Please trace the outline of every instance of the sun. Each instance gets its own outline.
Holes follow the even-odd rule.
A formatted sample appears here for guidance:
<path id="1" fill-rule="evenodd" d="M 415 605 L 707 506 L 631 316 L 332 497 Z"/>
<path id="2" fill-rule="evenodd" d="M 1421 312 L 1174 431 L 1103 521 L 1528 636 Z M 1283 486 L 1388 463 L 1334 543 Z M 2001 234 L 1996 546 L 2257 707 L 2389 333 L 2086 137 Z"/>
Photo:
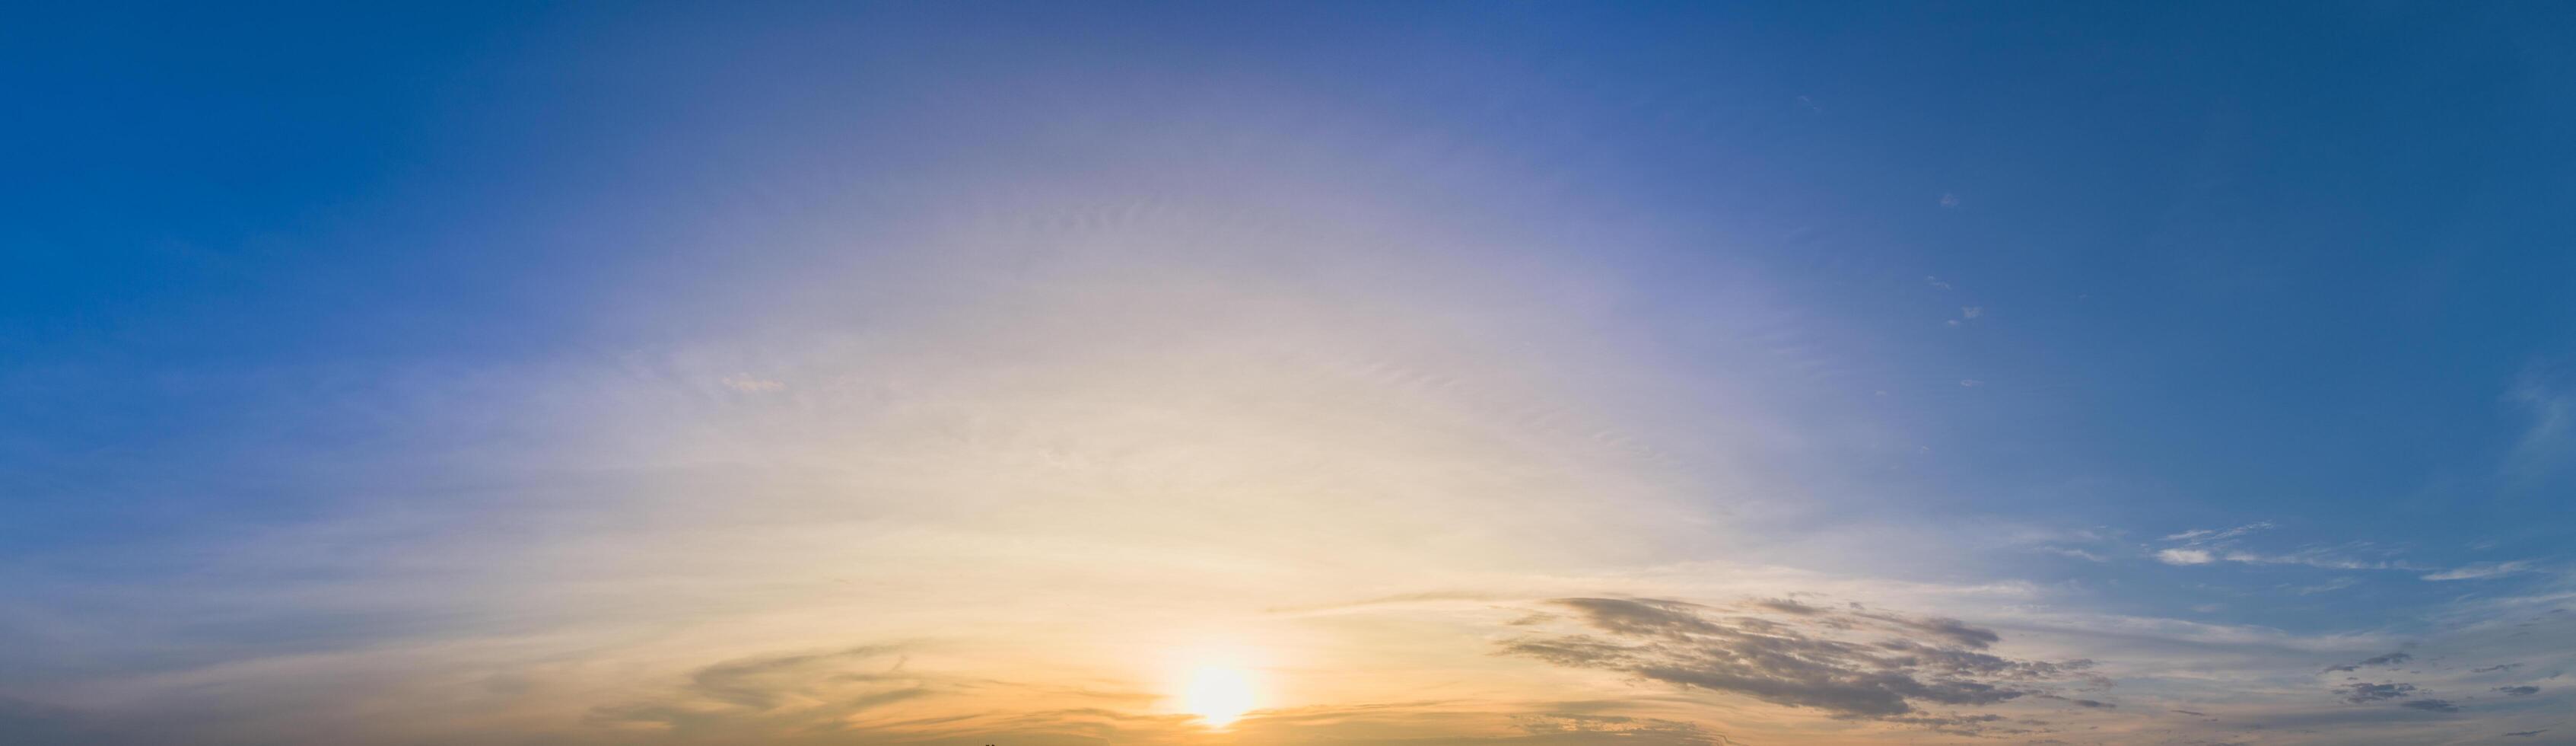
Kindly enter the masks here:
<path id="1" fill-rule="evenodd" d="M 1181 709 L 1200 718 L 1211 727 L 1225 728 L 1253 708 L 1254 695 L 1250 675 L 1243 669 L 1231 666 L 1201 665 L 1191 672 L 1183 690 Z"/>

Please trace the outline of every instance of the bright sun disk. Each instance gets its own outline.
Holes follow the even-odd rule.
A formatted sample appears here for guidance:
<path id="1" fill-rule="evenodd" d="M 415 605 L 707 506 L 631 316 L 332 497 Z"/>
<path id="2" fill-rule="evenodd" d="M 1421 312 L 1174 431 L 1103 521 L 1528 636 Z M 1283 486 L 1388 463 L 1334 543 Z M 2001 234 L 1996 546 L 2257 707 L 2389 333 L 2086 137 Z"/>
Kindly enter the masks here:
<path id="1" fill-rule="evenodd" d="M 1184 690 L 1181 704 L 1183 711 L 1198 716 L 1210 726 L 1222 728 L 1238 719 L 1253 707 L 1253 694 L 1249 675 L 1240 668 L 1210 665 L 1198 667 L 1192 671 Z"/>

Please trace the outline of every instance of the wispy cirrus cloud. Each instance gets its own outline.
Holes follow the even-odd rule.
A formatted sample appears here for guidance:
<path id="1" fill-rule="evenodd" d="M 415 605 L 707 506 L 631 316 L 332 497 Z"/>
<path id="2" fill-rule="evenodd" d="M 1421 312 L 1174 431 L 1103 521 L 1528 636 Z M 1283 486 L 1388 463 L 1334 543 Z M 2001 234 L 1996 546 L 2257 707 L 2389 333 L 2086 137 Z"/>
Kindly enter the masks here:
<path id="1" fill-rule="evenodd" d="M 2432 581 L 2466 580 L 2491 578 L 2531 570 L 2534 563 L 2527 560 L 2509 561 L 2471 564 L 2448 570 L 2422 575 L 2422 579 Z"/>
<path id="2" fill-rule="evenodd" d="M 2194 529 L 2166 535 L 2161 539 L 2174 545 L 2154 550 L 2150 556 L 2167 565 L 2188 566 L 2227 563 L 2298 566 L 2334 570 L 2378 570 L 2418 572 L 2421 580 L 2444 581 L 2494 578 L 2534 570 L 2536 562 L 2527 560 L 2476 563 L 2443 570 L 2391 558 L 2373 559 L 2353 556 L 2352 550 L 2369 548 L 2367 542 L 2355 542 L 2338 547 L 2311 546 L 2287 552 L 2266 552 L 2246 547 L 2246 537 L 2277 527 L 2270 521 L 2260 521 L 2225 529 Z M 2328 584 L 2298 589 L 2302 595 L 2349 587 L 2354 581 L 2339 579 Z"/>
<path id="3" fill-rule="evenodd" d="M 2259 521 L 2223 530 L 2211 529 L 2194 529 L 2163 536 L 2165 541 L 2181 541 L 2194 544 L 2218 542 L 2274 528 L 2274 524 L 2268 521 Z"/>
<path id="4" fill-rule="evenodd" d="M 2526 419 L 2525 426 L 2505 460 L 2504 473 L 2510 480 L 2527 482 L 2557 471 L 2576 451 L 2576 393 L 2571 393 L 2565 384 L 2563 373 L 2545 365 L 2536 363 L 2525 367 L 2505 394 L 2504 401 L 2520 407 Z"/>
<path id="5" fill-rule="evenodd" d="M 2290 590 L 2296 595 L 2313 595 L 2351 588 L 2361 584 L 2358 578 L 2346 576 L 2334 578 L 2324 583 L 2297 587 Z"/>

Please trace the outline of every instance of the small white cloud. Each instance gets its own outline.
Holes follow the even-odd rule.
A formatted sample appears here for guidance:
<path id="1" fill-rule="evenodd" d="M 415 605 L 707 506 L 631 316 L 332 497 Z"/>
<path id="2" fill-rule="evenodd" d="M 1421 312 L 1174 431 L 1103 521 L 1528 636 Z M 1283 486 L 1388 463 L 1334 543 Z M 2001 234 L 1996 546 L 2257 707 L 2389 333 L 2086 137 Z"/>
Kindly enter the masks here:
<path id="1" fill-rule="evenodd" d="M 2445 581 L 2490 578 L 2525 571 L 2532 565 L 2529 561 L 2518 560 L 2498 563 L 2480 563 L 2464 566 L 2450 570 L 2423 575 L 2422 579 L 2430 581 Z"/>
<path id="2" fill-rule="evenodd" d="M 2194 549 L 2165 549 L 2157 553 L 2157 559 L 2165 563 L 2175 565 L 2196 565 L 2212 563 L 2215 559 L 2209 551 Z"/>
<path id="3" fill-rule="evenodd" d="M 748 393 L 762 393 L 782 390 L 786 387 L 783 382 L 755 377 L 746 374 L 727 377 L 720 381 L 722 385 L 739 392 Z"/>
<path id="4" fill-rule="evenodd" d="M 1984 382 L 1977 379 L 1962 379 L 1959 383 L 1960 386 L 1973 388 L 1974 387 L 1982 386 Z"/>
<path id="5" fill-rule="evenodd" d="M 1945 322 L 1949 327 L 1959 327 L 1963 323 L 1959 320 L 1953 319 Z"/>
<path id="6" fill-rule="evenodd" d="M 1928 285 L 1941 290 L 1951 290 L 1953 286 L 1949 283 L 1941 280 L 1934 276 L 1926 276 L 1924 279 Z"/>
<path id="7" fill-rule="evenodd" d="M 1942 207 L 1949 208 L 1954 208 L 1960 204 L 1960 198 L 1954 193 L 1945 193 L 1939 198 L 1939 203 Z"/>
<path id="8" fill-rule="evenodd" d="M 1961 314 L 1963 318 L 1971 320 L 1979 318 L 1985 313 L 1983 307 L 1962 307 Z"/>

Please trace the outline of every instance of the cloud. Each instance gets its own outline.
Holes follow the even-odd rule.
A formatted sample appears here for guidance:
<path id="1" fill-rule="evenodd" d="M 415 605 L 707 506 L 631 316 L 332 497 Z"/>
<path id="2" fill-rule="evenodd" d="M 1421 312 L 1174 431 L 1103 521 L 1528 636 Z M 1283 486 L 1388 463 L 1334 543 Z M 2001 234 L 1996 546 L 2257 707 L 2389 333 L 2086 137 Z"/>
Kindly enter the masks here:
<path id="1" fill-rule="evenodd" d="M 2547 729 L 2539 729 L 2535 730 L 2510 732 L 2501 734 L 2506 737 L 2533 737 L 2550 731 Z"/>
<path id="2" fill-rule="evenodd" d="M 2338 577 L 2321 584 L 2296 588 L 2292 591 L 2298 595 L 2311 595 L 2349 588 L 2359 584 L 2358 579 L 2351 577 Z"/>
<path id="3" fill-rule="evenodd" d="M 2090 699 L 2071 698 L 2052 694 L 2040 694 L 2035 696 L 2040 698 L 2067 702 L 2074 705 L 2088 708 L 2105 709 L 2117 709 L 2116 704 Z"/>
<path id="4" fill-rule="evenodd" d="M 1761 599 L 1751 602 L 1753 606 L 1778 612 L 1802 616 L 1814 616 L 1829 613 L 1822 607 L 1811 606 L 1788 599 Z"/>
<path id="5" fill-rule="evenodd" d="M 2393 652 L 2387 654 L 2376 656 L 2352 663 L 2336 665 L 2323 669 L 2327 672 L 2347 672 L 2354 671 L 2361 667 L 2391 666 L 2411 660 L 2413 656 L 2404 652 Z"/>
<path id="6" fill-rule="evenodd" d="M 2414 709 L 2438 712 L 2457 712 L 2461 709 L 2453 703 L 2446 700 L 2428 698 L 2404 702 L 2400 706 Z"/>
<path id="7" fill-rule="evenodd" d="M 1514 717 L 1516 727 L 1536 740 L 1556 741 L 1560 739 L 1569 743 L 1596 743 L 1606 739 L 1625 744 L 1644 742 L 1707 745 L 1727 743 L 1726 739 L 1695 723 L 1653 718 L 1567 713 L 1549 713 Z"/>
<path id="8" fill-rule="evenodd" d="M 2343 700 L 2350 703 L 2365 703 L 2410 697 L 2417 689 L 2413 685 L 2404 683 L 2355 683 L 2338 688 L 2343 694 Z"/>
<path id="9" fill-rule="evenodd" d="M 2472 673 L 2484 673 L 2509 671 L 2524 665 L 2523 663 L 2516 662 L 2514 663 L 2508 663 L 2472 669 Z"/>
<path id="10" fill-rule="evenodd" d="M 1984 307 L 1971 306 L 1961 308 L 1961 317 L 1965 320 L 1974 320 L 1980 318 L 1985 312 Z"/>
<path id="11" fill-rule="evenodd" d="M 2268 532 L 2272 527 L 2272 521 L 2252 521 L 2242 527 L 2233 527 L 2233 529 L 2195 529 L 2177 534 L 2163 534 L 2167 542 L 2184 542 L 2184 545 L 2213 545 L 2213 542 L 2221 542 L 2256 532 Z"/>
<path id="12" fill-rule="evenodd" d="M 2109 561 L 2105 556 L 2081 549 L 2052 547 L 2044 550 L 2055 554 L 2099 563 Z"/>
<path id="13" fill-rule="evenodd" d="M 2218 555 L 2218 559 L 2233 562 L 2252 564 L 2295 565 L 2334 570 L 2402 570 L 2413 569 L 2401 563 L 2360 560 L 2339 556 L 2323 549 L 2310 549 L 2287 555 L 2268 555 L 2238 550 L 2229 550 Z"/>
<path id="14" fill-rule="evenodd" d="M 1995 632 L 1952 619 L 1867 611 L 1833 612 L 1802 604 L 1759 601 L 1749 607 L 1782 612 L 1784 617 L 1724 614 L 1697 604 L 1655 599 L 1565 598 L 1548 603 L 1574 612 L 1582 631 L 1526 636 L 1502 642 L 1502 652 L 1568 667 L 1613 670 L 1687 687 L 1739 695 L 1774 704 L 1822 710 L 1838 717 L 1890 719 L 1921 713 L 1920 705 L 1987 706 L 2042 692 L 2038 685 L 2050 680 L 2076 676 L 2093 664 L 2089 661 L 2051 662 L 2019 660 L 1978 652 L 2001 639 Z M 1894 635 L 1871 643 L 1854 639 L 1866 635 Z"/>
<path id="15" fill-rule="evenodd" d="M 2447 713 L 2461 711 L 2456 704 L 2448 700 L 2428 697 L 2412 698 L 2422 690 L 2410 683 L 2376 683 L 2358 682 L 2335 688 L 2346 703 L 2364 704 L 2391 700 L 2408 699 L 2398 706 L 2418 710 Z M 2403 662 L 2411 657 L 2400 652 L 2363 661 L 2360 665 L 2392 664 Z M 2352 666 L 2338 666 L 2327 670 L 2332 671 L 2351 670 Z"/>
<path id="16" fill-rule="evenodd" d="M 2491 578 L 2521 572 L 2529 569 L 2532 563 L 2526 560 L 2473 564 L 2441 572 L 2424 575 L 2422 579 L 2430 581 L 2444 581 Z"/>
<path id="17" fill-rule="evenodd" d="M 1976 649 L 1983 649 L 2000 640 L 2000 636 L 1991 630 L 1972 626 L 1956 619 L 1937 617 L 1910 617 L 1884 613 L 1854 612 L 1854 616 L 1881 621 L 1937 636 L 1959 646 Z"/>
<path id="18" fill-rule="evenodd" d="M 633 743 L 641 732 L 657 733 L 656 743 L 703 744 L 757 743 L 820 746 L 854 743 L 899 743 L 971 746 L 997 742 L 1051 746 L 1109 743 L 1170 744 L 1200 742 L 1206 730 L 1193 716 L 1158 710 L 1156 695 L 1119 688 L 1048 686 L 912 670 L 904 646 L 870 645 L 837 650 L 752 656 L 700 666 L 664 693 L 593 710 L 586 724 L 594 729 L 571 743 Z M 1580 746 L 1610 741 L 1641 746 L 1725 746 L 1734 740 L 1686 720 L 1619 713 L 1626 703 L 1611 701 L 1542 703 L 1417 701 L 1323 705 L 1255 711 L 1229 728 L 1236 742 L 1250 744 L 1406 742 L 1431 746 Z"/>
<path id="19" fill-rule="evenodd" d="M 1610 701 L 1544 703 L 1534 710 L 1517 712 L 1462 710 L 1458 702 L 1411 702 L 1374 705 L 1305 707 L 1265 712 L 1235 723 L 1226 742 L 1246 744 L 1307 744 L 1311 743 L 1390 744 L 1399 743 L 1423 746 L 1590 746 L 1603 743 L 1632 744 L 1636 746 L 1728 746 L 1739 742 L 1704 725 L 1676 718 L 1608 713 L 1602 708 L 1622 706 Z M 1193 728 L 1149 733 L 1119 733 L 1118 743 L 1186 744 L 1208 742 L 1206 730 Z M 1477 724 L 1475 736 L 1456 733 L 1462 724 Z M 1085 742 L 1095 744 L 1113 740 L 1104 738 Z M 982 741 L 959 746 L 980 746 Z"/>
<path id="20" fill-rule="evenodd" d="M 723 378 L 720 382 L 724 386 L 737 392 L 750 393 L 763 393 L 783 390 L 786 386 L 784 382 L 742 374 Z"/>
<path id="21" fill-rule="evenodd" d="M 894 646 L 872 645 L 827 652 L 794 653 L 738 659 L 705 666 L 689 674 L 685 683 L 669 695 L 592 709 L 589 721 L 602 726 L 648 725 L 681 733 L 755 723 L 795 727 L 842 721 L 859 712 L 935 694 L 933 680 L 905 670 Z"/>
<path id="22" fill-rule="evenodd" d="M 2523 408 L 2529 422 L 2506 460 L 2505 471 L 2513 479 L 2526 481 L 2543 476 L 2557 469 L 2576 448 L 2571 448 L 2571 429 L 2576 429 L 2576 397 L 2552 380 L 2555 376 L 2543 365 L 2536 364 L 2526 368 L 2506 394 L 2504 399 Z"/>
<path id="23" fill-rule="evenodd" d="M 2036 732 L 2030 729 L 2002 724 L 2009 719 L 2000 715 L 1961 715 L 1953 714 L 1945 716 L 1904 716 L 1884 718 L 1884 721 L 1922 727 L 1938 733 L 1975 737 L 2020 735 Z"/>
<path id="24" fill-rule="evenodd" d="M 2322 547 L 2311 547 L 2287 554 L 2269 554 L 2238 548 L 2244 536 L 2276 528 L 2270 521 L 2259 521 L 2226 529 L 2194 529 L 2166 535 L 2162 539 L 2177 545 L 2160 551 L 2155 555 L 2167 564 L 2192 565 L 2231 562 L 2248 564 L 2295 565 L 2336 570 L 2423 570 L 2401 562 L 2355 559 Z M 2302 589 L 2296 592 L 2307 594 L 2339 589 L 2354 581 L 2340 579 L 2333 584 Z M 2345 548 L 2363 547 L 2368 544 L 2356 542 Z"/>
<path id="25" fill-rule="evenodd" d="M 2492 691 L 2509 696 L 2526 696 L 2538 693 L 2541 689 L 2535 686 L 2525 685 L 2496 687 Z"/>
<path id="26" fill-rule="evenodd" d="M 2275 524 L 2268 521 L 2259 521 L 2224 530 L 2194 529 L 2162 537 L 2168 541 L 2182 541 L 2195 544 L 2221 541 L 2231 539 L 2248 534 L 2274 528 Z"/>

